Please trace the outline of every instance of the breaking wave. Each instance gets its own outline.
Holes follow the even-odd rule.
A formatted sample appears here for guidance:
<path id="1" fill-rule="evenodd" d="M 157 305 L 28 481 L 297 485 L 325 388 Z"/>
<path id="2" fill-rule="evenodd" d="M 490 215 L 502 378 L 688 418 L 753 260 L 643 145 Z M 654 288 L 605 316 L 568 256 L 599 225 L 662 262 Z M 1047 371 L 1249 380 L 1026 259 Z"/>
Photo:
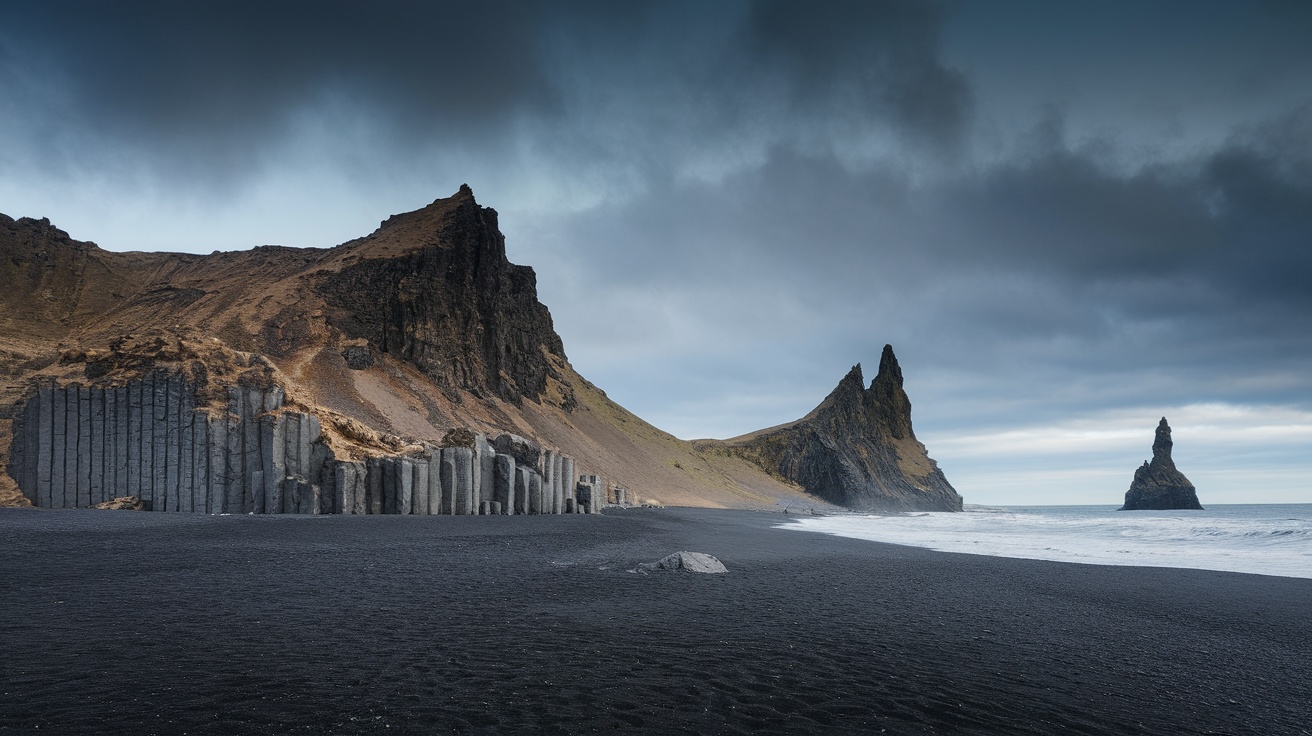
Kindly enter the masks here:
<path id="1" fill-rule="evenodd" d="M 930 512 L 892 515 L 860 515 L 808 518 L 782 527 L 953 552 L 1097 564 L 1193 568 L 1312 579 L 1312 504 L 1281 504 L 1277 505 L 1211 505 L 1204 511 L 1148 511 L 1120 512 L 1105 506 L 1005 507 L 968 506 L 964 513 Z"/>

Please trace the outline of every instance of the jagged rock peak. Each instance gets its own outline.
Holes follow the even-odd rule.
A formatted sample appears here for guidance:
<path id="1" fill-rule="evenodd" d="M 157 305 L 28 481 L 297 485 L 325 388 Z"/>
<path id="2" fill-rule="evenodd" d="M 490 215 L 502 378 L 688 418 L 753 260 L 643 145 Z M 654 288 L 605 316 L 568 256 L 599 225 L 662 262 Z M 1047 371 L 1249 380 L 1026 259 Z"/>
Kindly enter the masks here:
<path id="1" fill-rule="evenodd" d="M 864 386 L 863 372 L 861 363 L 857 362 L 849 371 L 840 382 L 840 386 L 846 383 L 854 383 L 859 386 Z"/>
<path id="2" fill-rule="evenodd" d="M 491 393 L 514 403 L 526 398 L 537 401 L 547 391 L 548 379 L 555 370 L 548 355 L 563 363 L 565 357 L 562 342 L 555 332 L 549 312 L 537 299 L 536 274 L 532 268 L 509 263 L 494 209 L 479 206 L 467 184 L 456 193 L 420 209 L 388 218 L 375 233 L 345 246 L 344 256 L 357 256 L 317 284 L 328 307 L 328 320 L 351 340 L 363 340 L 374 350 L 410 362 L 445 389 L 464 389 L 480 397 Z M 572 395 L 564 388 L 566 405 L 572 405 Z"/>
<path id="3" fill-rule="evenodd" d="M 392 215 L 382 222 L 374 233 L 358 242 L 390 243 L 404 237 L 411 244 L 437 244 L 436 234 L 450 218 L 462 212 L 463 220 L 480 220 L 482 225 L 497 229 L 497 214 L 495 210 L 478 205 L 472 190 L 467 184 L 462 184 L 459 190 L 449 197 L 437 198 L 427 205 L 416 210 Z"/>
<path id="4" fill-rule="evenodd" d="M 80 243 L 71 239 L 68 233 L 52 224 L 48 217 L 39 218 L 21 217 L 14 219 L 0 212 L 0 227 L 19 237 L 26 235 L 30 243 L 43 243 L 52 240 L 85 246 L 95 247 L 93 243 Z M 40 237 L 40 241 L 31 241 L 32 236 Z"/>
<path id="5" fill-rule="evenodd" d="M 872 384 L 872 388 L 881 383 L 889 384 L 900 389 L 903 385 L 903 378 L 901 370 L 891 344 L 886 344 L 883 348 L 878 373 Z"/>
<path id="6" fill-rule="evenodd" d="M 799 421 L 728 441 L 732 452 L 798 484 L 831 502 L 859 510 L 961 510 L 962 501 L 912 432 L 909 400 L 903 388 L 903 376 L 891 346 L 885 346 L 877 376 L 866 389 L 860 364 L 854 365 L 819 406 Z"/>
<path id="7" fill-rule="evenodd" d="M 831 398 L 859 399 L 865 391 L 862 366 L 857 362 L 839 382 L 830 395 Z"/>
<path id="8" fill-rule="evenodd" d="M 870 406 L 869 411 L 887 434 L 896 439 L 914 438 L 911 421 L 911 405 L 908 397 L 903 388 L 903 378 L 901 370 L 891 345 L 885 345 L 881 358 L 879 371 L 867 392 L 867 401 Z"/>
<path id="9" fill-rule="evenodd" d="M 1151 462 L 1146 462 L 1136 470 L 1130 489 L 1125 493 L 1125 502 L 1120 510 L 1202 510 L 1194 486 L 1175 466 L 1171 454 L 1173 445 L 1170 426 L 1164 416 L 1156 429 Z"/>
<path id="10" fill-rule="evenodd" d="M 903 390 L 903 376 L 892 346 L 886 344 L 883 349 L 877 375 L 866 388 L 864 380 L 862 366 L 859 362 L 852 367 L 816 411 L 821 411 L 836 404 L 851 404 L 862 403 L 875 414 L 907 415 L 906 424 L 909 425 L 910 406 Z"/>
<path id="11" fill-rule="evenodd" d="M 1153 446 L 1153 460 L 1171 464 L 1173 468 L 1175 466 L 1171 457 L 1171 452 L 1173 445 L 1171 437 L 1171 429 L 1165 417 L 1162 417 L 1155 433 L 1155 438 Z"/>

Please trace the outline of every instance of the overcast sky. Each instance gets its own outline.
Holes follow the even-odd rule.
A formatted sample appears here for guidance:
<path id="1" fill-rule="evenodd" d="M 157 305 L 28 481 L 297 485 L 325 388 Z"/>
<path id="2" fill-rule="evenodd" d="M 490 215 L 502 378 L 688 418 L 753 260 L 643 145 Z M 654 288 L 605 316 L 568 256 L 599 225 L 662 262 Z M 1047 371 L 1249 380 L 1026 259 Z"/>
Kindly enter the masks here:
<path id="1" fill-rule="evenodd" d="M 1312 2 L 1173 2 L 565 2 L 517 3 L 41 2 L 0 4 L 0 213 L 41 218 L 108 249 L 208 252 L 265 245 L 330 246 L 370 232 L 390 214 L 416 209 L 469 183 L 480 203 L 498 209 L 513 261 L 533 266 L 573 366 L 633 412 L 683 438 L 731 436 L 802 417 L 857 361 L 872 379 L 883 344 L 892 343 L 903 366 L 917 433 L 968 503 L 1119 503 L 1164 414 L 1174 427 L 1176 461 L 1207 503 L 1312 502 Z"/>

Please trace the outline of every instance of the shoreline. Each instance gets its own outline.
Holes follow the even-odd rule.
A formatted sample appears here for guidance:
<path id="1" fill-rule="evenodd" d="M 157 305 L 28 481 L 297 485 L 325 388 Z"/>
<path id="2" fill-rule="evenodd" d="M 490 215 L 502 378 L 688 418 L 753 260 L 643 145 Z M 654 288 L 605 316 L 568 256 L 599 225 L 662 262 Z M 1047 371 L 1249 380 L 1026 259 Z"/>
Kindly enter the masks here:
<path id="1" fill-rule="evenodd" d="M 1312 504 L 1216 505 L 1209 511 L 1148 511 L 1123 513 L 1105 506 L 987 507 L 980 512 L 963 514 L 913 513 L 894 520 L 885 516 L 805 518 L 795 520 L 804 530 L 856 539 L 906 545 L 945 552 L 1099 565 L 1209 570 L 1294 578 L 1312 578 Z"/>
<path id="2" fill-rule="evenodd" d="M 1308 733 L 1312 700 L 1312 580 L 1169 568 L 1113 567 L 961 554 L 774 528 L 792 517 L 778 512 L 668 508 L 615 510 L 601 516 L 505 517 L 348 517 L 212 516 L 1 509 L 0 643 L 7 655 L 0 732 L 50 729 L 60 733 L 571 733 L 614 730 L 655 733 L 806 733 L 844 731 L 1015 733 L 1083 732 Z M 678 549 L 710 553 L 729 567 L 726 575 L 626 572 Z"/>

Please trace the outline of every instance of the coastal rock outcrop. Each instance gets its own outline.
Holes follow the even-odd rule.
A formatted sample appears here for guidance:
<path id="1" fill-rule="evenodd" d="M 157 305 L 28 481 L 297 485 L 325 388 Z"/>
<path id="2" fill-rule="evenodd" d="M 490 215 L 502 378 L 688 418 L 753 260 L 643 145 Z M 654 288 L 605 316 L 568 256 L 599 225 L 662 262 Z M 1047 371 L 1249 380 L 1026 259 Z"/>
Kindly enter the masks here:
<path id="1" fill-rule="evenodd" d="M 1156 429 L 1152 462 L 1147 461 L 1137 469 L 1132 483 L 1125 496 L 1125 501 L 1120 510 L 1202 510 L 1195 488 L 1185 476 L 1176 468 L 1171 455 L 1173 445 L 1170 426 L 1164 416 Z"/>
<path id="2" fill-rule="evenodd" d="M 903 388 L 903 376 L 891 345 L 884 345 L 878 374 L 866 389 L 860 365 L 855 365 L 821 404 L 801 420 L 725 441 L 728 451 L 804 487 L 809 492 L 838 505 L 857 510 L 902 510 L 961 511 L 963 502 L 913 433 L 910 401 Z"/>
<path id="3" fill-rule="evenodd" d="M 572 369 L 547 307 L 537 299 L 538 275 L 509 261 L 495 210 L 480 205 L 467 185 L 453 195 L 386 219 L 369 235 L 327 249 L 267 246 L 206 254 L 108 251 L 37 218 L 0 218 L 0 389 L 0 504 L 82 508 L 132 494 L 154 511 L 313 513 L 565 513 L 650 503 L 653 491 L 668 505 L 769 509 L 828 506 L 815 488 L 858 508 L 946 508 L 955 496 L 910 432 L 909 408 L 895 369 L 865 392 L 858 374 L 854 403 L 878 404 L 876 415 L 820 417 L 819 434 L 777 458 L 772 449 L 680 441 L 626 410 Z M 279 394 L 279 401 L 255 403 L 253 390 Z M 873 440 L 848 443 L 870 424 Z M 864 498 L 861 484 L 874 487 L 878 503 Z"/>
<path id="4" fill-rule="evenodd" d="M 72 238 L 45 220 L 0 218 L 0 276 L 9 287 L 0 297 L 0 464 L 6 472 L 0 491 L 46 508 L 87 508 L 132 495 L 148 510 L 208 513 L 412 513 L 429 514 L 564 513 L 575 487 L 561 477 L 569 455 L 523 437 L 509 479 L 497 478 L 497 452 L 486 437 L 505 428 L 529 434 L 535 429 L 501 407 L 544 402 L 566 415 L 574 409 L 573 389 L 560 372 L 569 368 L 549 313 L 537 299 L 534 271 L 508 262 L 494 209 L 481 207 L 465 185 L 455 195 L 385 221 L 372 235 L 329 249 L 271 247 L 205 256 L 174 253 L 114 253 Z M 494 497 L 497 485 L 510 489 L 515 476 L 524 479 L 519 497 Z"/>

